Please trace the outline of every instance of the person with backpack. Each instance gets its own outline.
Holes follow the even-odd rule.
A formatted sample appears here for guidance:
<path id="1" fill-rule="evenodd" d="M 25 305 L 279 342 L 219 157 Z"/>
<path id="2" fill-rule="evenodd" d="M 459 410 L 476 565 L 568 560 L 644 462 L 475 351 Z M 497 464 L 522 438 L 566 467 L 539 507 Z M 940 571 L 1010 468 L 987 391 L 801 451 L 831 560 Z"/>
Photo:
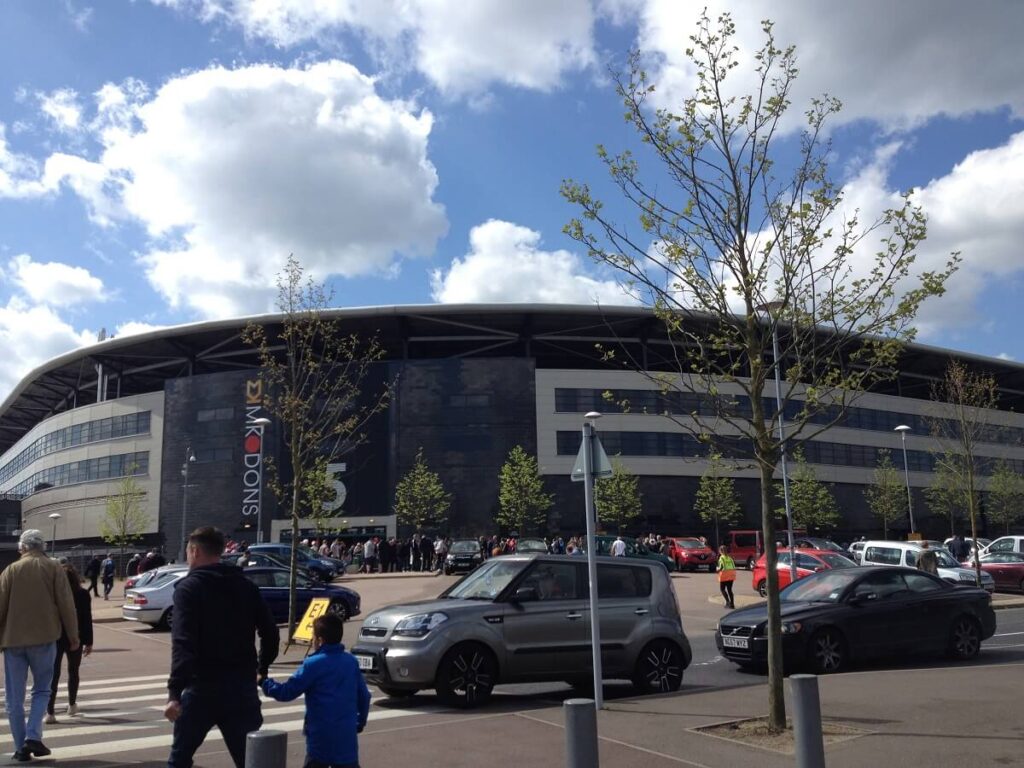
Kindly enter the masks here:
<path id="1" fill-rule="evenodd" d="M 109 600 L 109 596 L 114 587 L 115 569 L 115 565 L 112 558 L 112 554 L 108 554 L 106 559 L 102 562 L 102 578 L 104 589 L 104 600 Z"/>

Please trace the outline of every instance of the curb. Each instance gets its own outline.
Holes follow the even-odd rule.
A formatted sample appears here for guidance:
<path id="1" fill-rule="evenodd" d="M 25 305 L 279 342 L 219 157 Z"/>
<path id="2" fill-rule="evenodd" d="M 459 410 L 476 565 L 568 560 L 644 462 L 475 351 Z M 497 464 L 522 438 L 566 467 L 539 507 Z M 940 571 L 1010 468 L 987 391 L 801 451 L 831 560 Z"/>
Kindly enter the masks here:
<path id="1" fill-rule="evenodd" d="M 336 577 L 331 583 L 336 583 L 355 580 L 407 578 L 428 577 L 437 577 L 443 574 L 439 571 L 433 571 L 429 572 L 407 572 L 385 573 L 360 574 L 354 573 Z"/>

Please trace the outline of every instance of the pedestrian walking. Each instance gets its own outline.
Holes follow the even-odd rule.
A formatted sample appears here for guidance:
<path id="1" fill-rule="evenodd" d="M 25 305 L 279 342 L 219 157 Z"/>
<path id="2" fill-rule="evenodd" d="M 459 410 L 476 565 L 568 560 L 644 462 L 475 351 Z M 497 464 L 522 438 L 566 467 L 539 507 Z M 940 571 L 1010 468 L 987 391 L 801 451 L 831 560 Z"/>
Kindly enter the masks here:
<path id="1" fill-rule="evenodd" d="M 13 760 L 23 763 L 52 753 L 42 742 L 42 725 L 50 695 L 57 641 L 63 632 L 68 637 L 68 648 L 78 650 L 79 636 L 74 599 L 64 570 L 45 554 L 46 539 L 39 530 L 30 529 L 23 532 L 19 541 L 20 558 L 0 573 L 0 643 L 4 656 L 5 696 L 11 739 L 14 745 Z M 26 688 L 29 670 L 33 679 L 30 708 L 27 722 L 24 710 Z"/>
<path id="2" fill-rule="evenodd" d="M 626 546 L 622 537 L 618 536 L 611 546 L 610 551 L 611 555 L 615 557 L 624 557 L 626 552 Z"/>
<path id="3" fill-rule="evenodd" d="M 108 554 L 102 565 L 102 579 L 104 590 L 104 600 L 109 600 L 109 596 L 113 588 L 115 573 L 115 565 L 111 554 Z"/>
<path id="4" fill-rule="evenodd" d="M 138 553 L 134 553 L 129 560 L 126 566 L 126 576 L 135 576 L 140 574 L 139 570 L 142 560 L 142 556 Z"/>
<path id="5" fill-rule="evenodd" d="M 258 677 L 265 678 L 270 665 L 277 656 L 279 644 L 278 630 L 271 613 L 255 585 L 245 577 L 241 568 L 220 562 L 224 546 L 224 535 L 213 527 L 201 527 L 191 533 L 186 549 L 189 573 L 178 582 L 173 599 L 172 657 L 165 717 L 174 724 L 173 742 L 167 768 L 192 768 L 194 754 L 213 727 L 218 726 L 236 768 L 244 767 L 246 734 L 261 728 L 262 717 L 257 688 Z M 260 641 L 259 655 L 254 645 L 254 636 L 258 633 Z"/>
<path id="6" fill-rule="evenodd" d="M 88 564 L 85 569 L 84 574 L 89 580 L 90 584 L 87 591 L 94 595 L 95 597 L 99 597 L 98 586 L 98 582 L 102 568 L 102 561 L 98 555 L 94 555 Z"/>
<path id="7" fill-rule="evenodd" d="M 377 564 L 377 543 L 374 538 L 370 538 L 364 543 L 363 548 L 364 568 L 366 573 L 375 573 Z"/>
<path id="8" fill-rule="evenodd" d="M 301 695 L 305 696 L 306 712 L 304 726 L 306 753 L 304 768 L 358 768 L 358 733 L 362 732 L 368 717 L 370 694 L 354 656 L 347 652 L 342 644 L 344 623 L 337 615 L 327 614 L 317 618 L 313 625 L 313 652 L 287 681 L 280 683 L 268 678 L 262 682 L 262 689 L 267 696 L 279 701 L 292 701 Z"/>
<path id="9" fill-rule="evenodd" d="M 422 541 L 420 533 L 415 533 L 411 543 L 411 553 L 412 561 L 411 568 L 413 572 L 418 572 L 421 570 L 422 562 Z"/>
<path id="10" fill-rule="evenodd" d="M 421 571 L 426 572 L 430 572 L 432 568 L 434 552 L 434 541 L 428 536 L 424 536 L 420 542 L 421 566 Z"/>
<path id="11" fill-rule="evenodd" d="M 734 560 L 729 554 L 729 548 L 726 544 L 719 547 L 719 556 L 717 566 L 719 584 L 721 593 L 725 602 L 725 607 L 731 609 L 735 608 L 733 589 L 733 584 L 736 577 L 736 568 Z"/>
<path id="12" fill-rule="evenodd" d="M 967 561 L 970 555 L 971 548 L 967 543 L 962 533 L 958 533 L 950 543 L 949 548 L 951 553 L 958 562 L 962 563 Z"/>
<path id="13" fill-rule="evenodd" d="M 55 707 L 63 660 L 66 655 L 68 662 L 68 681 L 67 690 L 68 700 L 67 715 L 78 716 L 77 697 L 80 681 L 80 667 L 82 659 L 91 654 L 93 643 L 93 626 L 90 594 L 82 587 L 80 576 L 67 558 L 61 558 L 60 562 L 68 579 L 74 602 L 78 627 L 80 644 L 77 649 L 72 650 L 68 641 L 67 633 L 63 632 L 57 646 L 46 719 L 46 724 L 56 724 Z"/>

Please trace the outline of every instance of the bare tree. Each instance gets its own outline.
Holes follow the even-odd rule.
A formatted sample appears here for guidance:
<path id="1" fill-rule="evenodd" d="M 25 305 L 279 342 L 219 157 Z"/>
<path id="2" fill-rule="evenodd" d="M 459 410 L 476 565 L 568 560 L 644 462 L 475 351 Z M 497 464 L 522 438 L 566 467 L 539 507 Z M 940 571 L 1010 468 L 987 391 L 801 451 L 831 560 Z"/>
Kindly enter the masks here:
<path id="1" fill-rule="evenodd" d="M 362 392 L 372 365 L 383 358 L 384 350 L 375 337 L 365 338 L 343 331 L 340 321 L 329 314 L 332 292 L 305 276 L 302 266 L 291 256 L 278 279 L 278 307 L 282 318 L 267 325 L 251 322 L 243 332 L 243 339 L 257 350 L 261 366 L 265 409 L 280 423 L 290 468 L 290 475 L 273 462 L 266 462 L 271 485 L 281 504 L 289 506 L 291 522 L 291 540 L 288 626 L 290 637 L 296 625 L 296 565 L 300 518 L 311 497 L 319 496 L 323 467 L 365 442 L 367 421 L 388 405 L 392 389 L 387 383 L 374 393 Z M 308 492 L 303 488 L 307 482 L 315 487 Z"/>
<path id="2" fill-rule="evenodd" d="M 625 287 L 652 306 L 672 340 L 669 357 L 646 366 L 625 347 L 618 362 L 651 378 L 672 403 L 670 417 L 695 438 L 695 452 L 705 453 L 712 442 L 728 457 L 752 457 L 760 473 L 762 533 L 766 542 L 776 541 L 772 482 L 783 451 L 837 424 L 856 395 L 894 373 L 903 344 L 915 337 L 914 318 L 925 299 L 943 292 L 945 282 L 958 266 L 956 254 L 940 270 L 915 272 L 916 249 L 927 233 L 925 216 L 906 194 L 900 206 L 885 211 L 876 221 L 862 222 L 857 212 L 844 209 L 842 189 L 830 179 L 827 122 L 840 108 L 838 100 L 824 96 L 809 104 L 794 163 L 775 164 L 797 71 L 795 49 L 777 47 L 771 22 L 762 22 L 765 43 L 752 56 L 756 86 L 749 95 L 730 96 L 731 76 L 738 63 L 733 19 L 724 13 L 714 25 L 704 13 L 687 51 L 697 76 L 697 90 L 676 109 L 651 109 L 647 103 L 654 90 L 635 51 L 625 72 L 613 72 L 626 117 L 659 171 L 645 176 L 633 151 L 612 154 L 602 146 L 597 149 L 626 205 L 636 209 L 638 226 L 620 224 L 586 184 L 566 180 L 561 192 L 581 213 L 564 228 L 597 262 L 617 270 Z M 775 547 L 766 547 L 768 586 L 769 729 L 785 729 L 780 611 Z M 780 410 L 770 397 L 777 372 L 780 380 Z M 787 424 L 772 424 L 781 411 Z"/>

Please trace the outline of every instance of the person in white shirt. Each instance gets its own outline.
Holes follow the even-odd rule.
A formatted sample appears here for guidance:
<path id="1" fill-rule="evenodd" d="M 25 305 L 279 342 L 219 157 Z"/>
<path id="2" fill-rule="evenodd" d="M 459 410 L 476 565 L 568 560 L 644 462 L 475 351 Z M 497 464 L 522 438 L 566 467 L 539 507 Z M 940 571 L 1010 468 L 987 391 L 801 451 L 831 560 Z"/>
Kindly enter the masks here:
<path id="1" fill-rule="evenodd" d="M 625 557 L 626 546 L 621 536 L 618 536 L 611 546 L 611 555 L 617 557 Z"/>

